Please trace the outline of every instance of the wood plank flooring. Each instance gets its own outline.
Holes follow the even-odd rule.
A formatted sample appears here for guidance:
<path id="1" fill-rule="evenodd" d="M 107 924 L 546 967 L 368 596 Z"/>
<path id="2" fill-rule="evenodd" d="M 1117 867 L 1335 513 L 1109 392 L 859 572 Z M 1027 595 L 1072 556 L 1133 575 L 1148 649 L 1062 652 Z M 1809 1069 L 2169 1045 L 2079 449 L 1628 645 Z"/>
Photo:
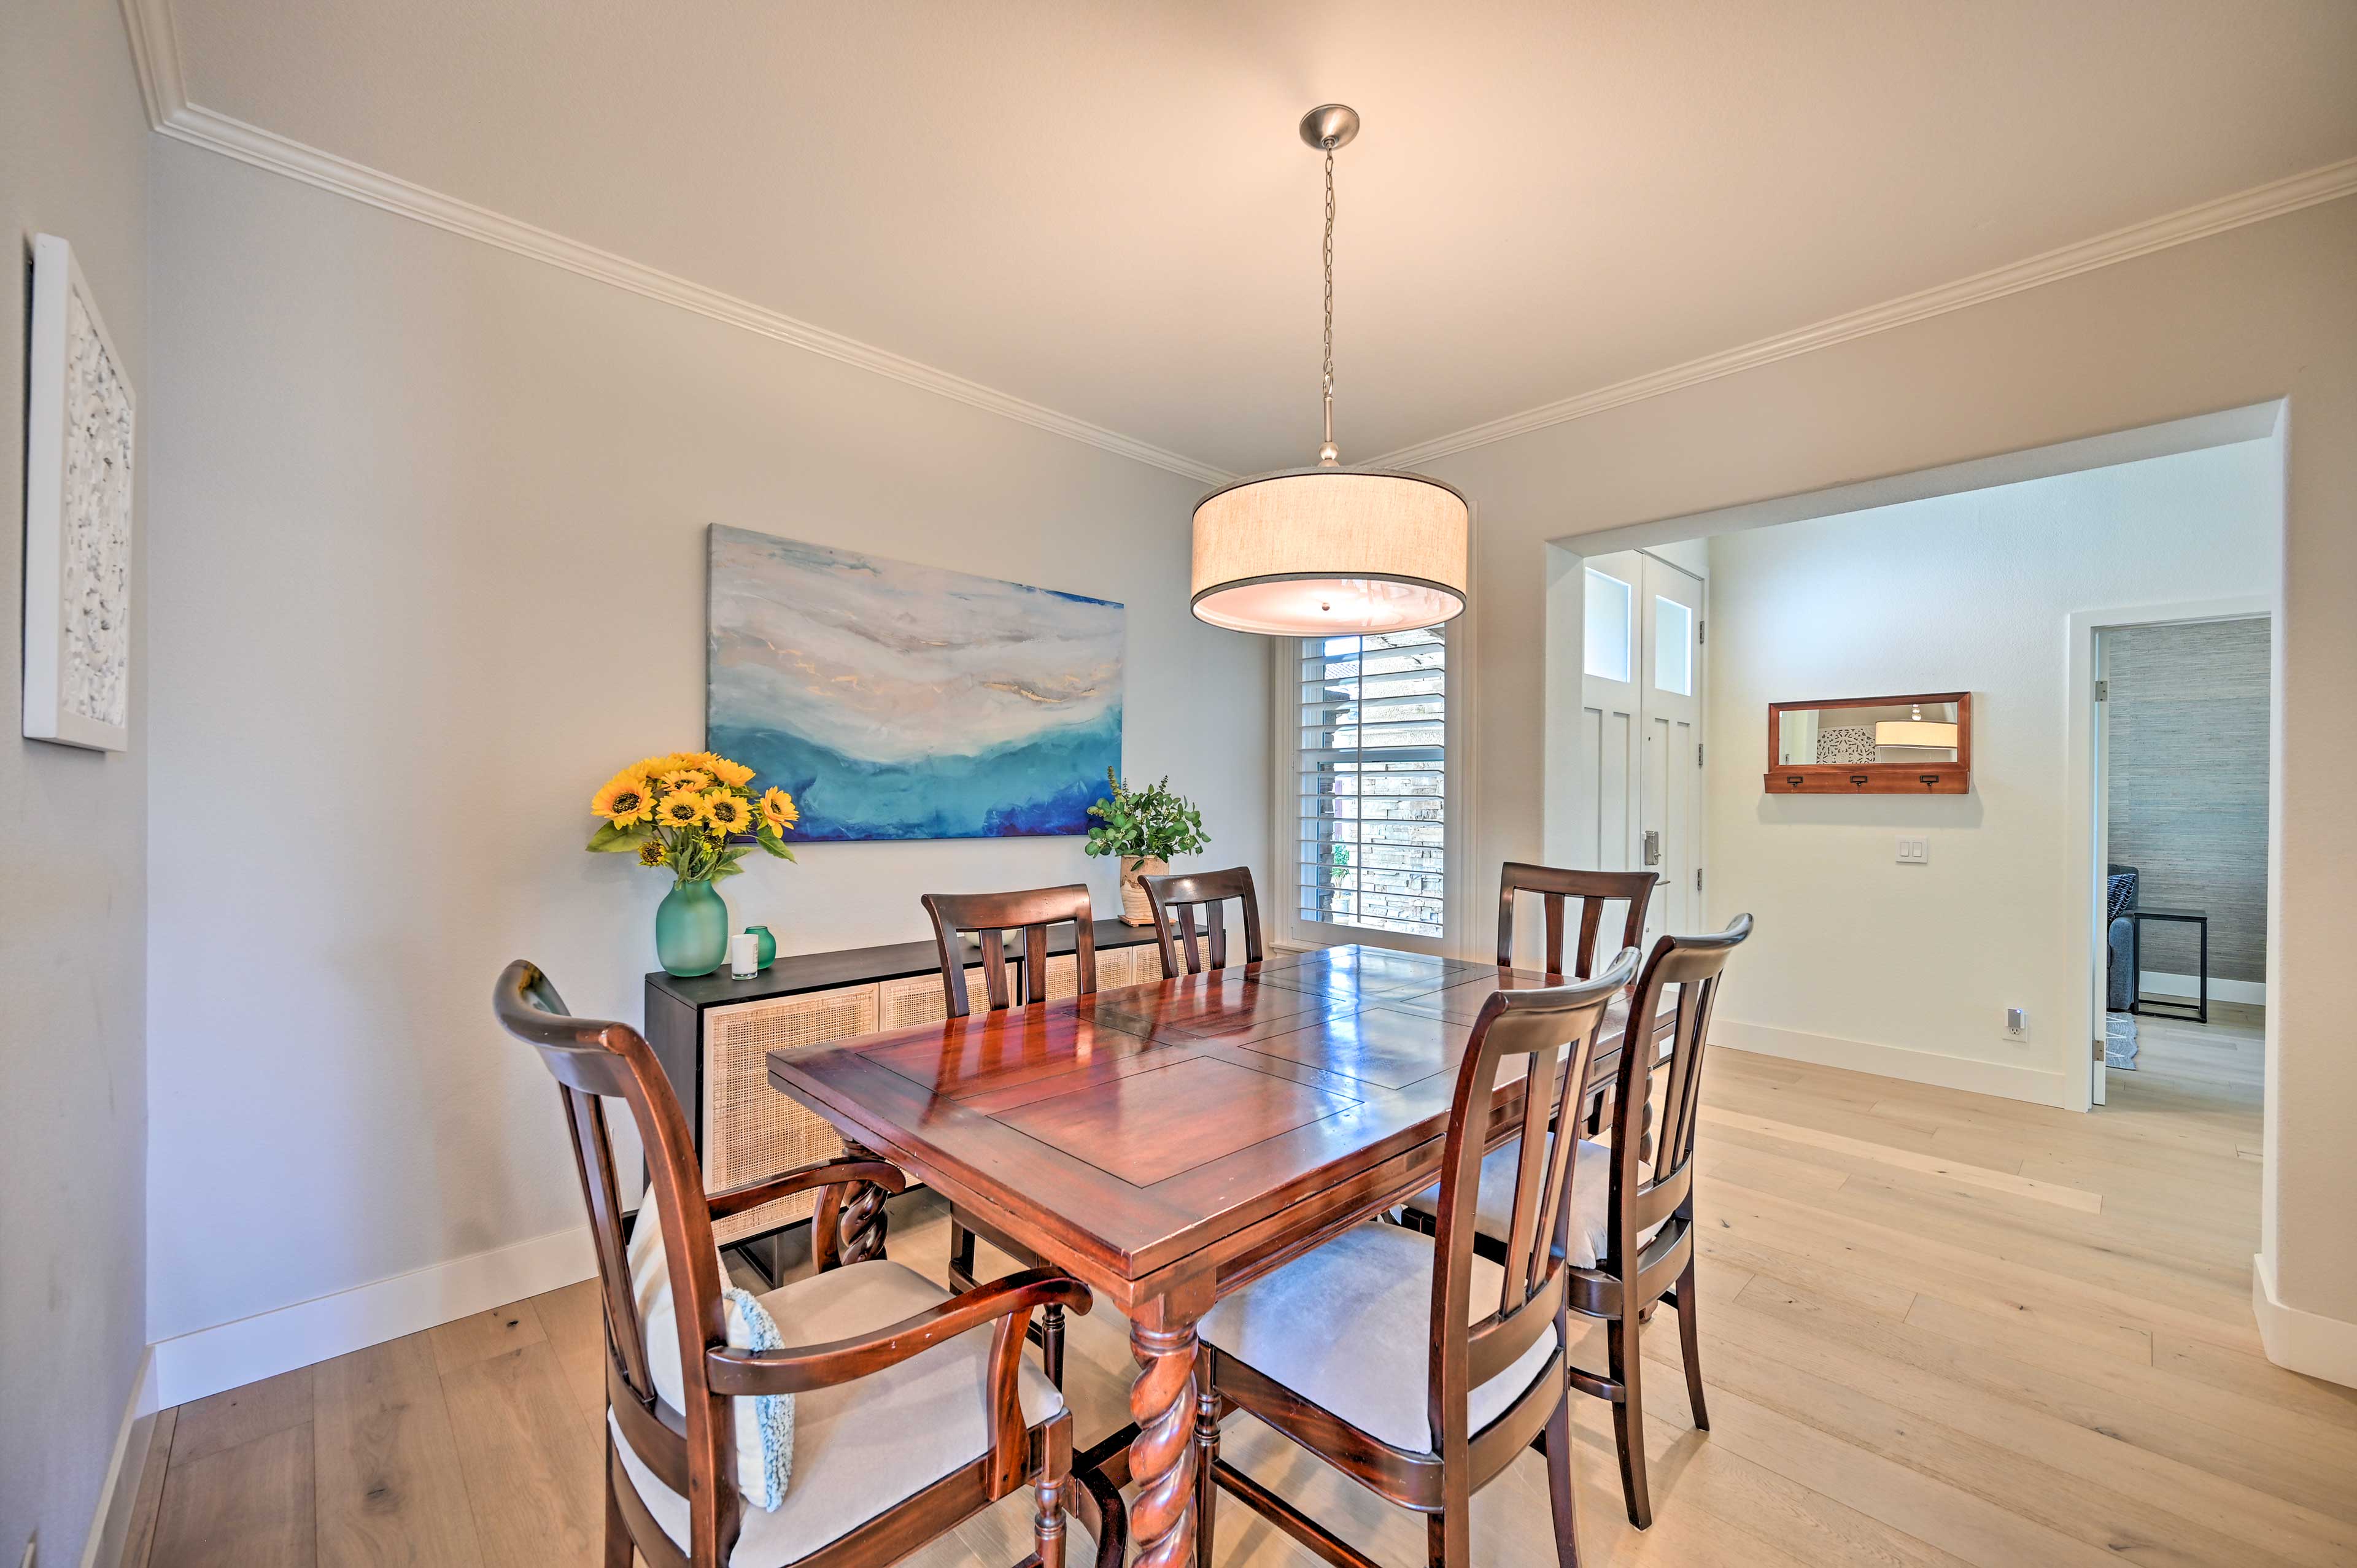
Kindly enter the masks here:
<path id="1" fill-rule="evenodd" d="M 2210 1026 L 2145 1017 L 2141 1070 L 2110 1074 L 2111 1104 L 2086 1117 L 1725 1050 L 1708 1059 L 1702 1156 L 1701 1336 L 1714 1430 L 1692 1431 L 1667 1318 L 1648 1336 L 1645 1414 L 1658 1522 L 1641 1534 L 1624 1520 L 1604 1404 L 1577 1401 L 1582 1544 L 1590 1564 L 2018 1568 L 2024 1564 L 2357 1564 L 2357 1392 L 2283 1372 L 2262 1359 L 2247 1301 L 2257 1218 L 2261 1034 L 2255 1010 L 2222 1006 Z M 153 1550 L 129 1568 L 581 1565 L 597 1563 L 601 1328 L 587 1283 L 167 1412 L 168 1465 L 134 1532 Z M 1423 1563 L 1423 1529 L 1240 1415 L 1228 1423 L 1227 1455 L 1389 1563 Z M 1551 1563 L 1544 1469 L 1527 1455 L 1474 1503 L 1476 1562 L 1514 1568 Z M 1130 1364 L 1121 1321 L 1104 1311 L 1071 1323 L 1067 1380 L 1084 1443 L 1123 1420 Z M 1018 1495 L 907 1561 L 922 1568 L 997 1568 L 1028 1551 L 1028 1503 Z M 1216 1560 L 1239 1568 L 1312 1568 L 1312 1559 L 1237 1504 L 1222 1502 Z M 896 1204 L 891 1255 L 938 1278 L 947 1257 L 941 1208 L 918 1193 Z"/>

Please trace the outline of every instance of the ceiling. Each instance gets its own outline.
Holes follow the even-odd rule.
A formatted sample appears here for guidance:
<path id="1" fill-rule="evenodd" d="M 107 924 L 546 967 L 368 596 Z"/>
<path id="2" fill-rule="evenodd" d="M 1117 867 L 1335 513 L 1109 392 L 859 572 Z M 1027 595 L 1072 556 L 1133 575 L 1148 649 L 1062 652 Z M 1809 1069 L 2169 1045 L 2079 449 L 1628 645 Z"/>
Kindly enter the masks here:
<path id="1" fill-rule="evenodd" d="M 1356 105 L 1366 129 L 1338 160 L 1337 421 L 1349 462 L 1822 321 L 2357 155 L 2357 6 L 2347 0 L 1617 0 L 1583 4 L 780 4 L 776 0 L 167 0 L 187 100 L 195 105 L 1226 470 L 1307 462 L 1318 443 L 1320 165 L 1294 130 L 1303 110 L 1329 99 Z"/>

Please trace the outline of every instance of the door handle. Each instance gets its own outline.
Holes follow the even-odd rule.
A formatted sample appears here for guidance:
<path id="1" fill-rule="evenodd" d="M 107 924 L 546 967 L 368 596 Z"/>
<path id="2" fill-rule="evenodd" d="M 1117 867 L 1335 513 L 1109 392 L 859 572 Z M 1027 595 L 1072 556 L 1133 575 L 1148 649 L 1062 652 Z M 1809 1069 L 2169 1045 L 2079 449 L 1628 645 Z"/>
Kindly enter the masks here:
<path id="1" fill-rule="evenodd" d="M 1661 861 L 1660 832 L 1656 830 L 1644 830 L 1642 836 L 1642 864 L 1647 866 L 1658 865 Z"/>

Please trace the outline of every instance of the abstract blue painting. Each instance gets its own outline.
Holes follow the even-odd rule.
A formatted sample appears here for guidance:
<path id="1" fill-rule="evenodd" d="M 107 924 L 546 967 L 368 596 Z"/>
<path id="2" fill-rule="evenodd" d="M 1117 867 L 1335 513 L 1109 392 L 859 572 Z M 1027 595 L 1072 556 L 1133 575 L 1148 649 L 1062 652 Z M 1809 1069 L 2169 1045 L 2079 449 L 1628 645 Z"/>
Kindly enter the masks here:
<path id="1" fill-rule="evenodd" d="M 756 770 L 758 789 L 776 785 L 793 794 L 802 815 L 791 839 L 854 841 L 1081 834 L 1088 828 L 1087 805 L 1104 795 L 1106 768 L 1121 766 L 1125 611 L 1121 604 L 716 525 L 709 532 L 706 746 Z"/>

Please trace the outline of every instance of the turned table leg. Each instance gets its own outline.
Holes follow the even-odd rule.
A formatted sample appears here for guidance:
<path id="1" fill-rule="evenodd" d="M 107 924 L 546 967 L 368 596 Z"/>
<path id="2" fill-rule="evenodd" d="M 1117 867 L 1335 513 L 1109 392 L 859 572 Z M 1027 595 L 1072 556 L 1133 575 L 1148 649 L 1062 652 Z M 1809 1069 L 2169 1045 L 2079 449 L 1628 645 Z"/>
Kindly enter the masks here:
<path id="1" fill-rule="evenodd" d="M 1193 1563 L 1196 1529 L 1195 1436 L 1198 1401 L 1195 1372 L 1198 1347 L 1194 1322 L 1165 1312 L 1133 1322 L 1130 1348 L 1141 1369 L 1130 1395 L 1131 1414 L 1139 1430 L 1129 1449 L 1130 1479 L 1138 1488 L 1129 1512 L 1135 1568 L 1178 1568 Z"/>
<path id="2" fill-rule="evenodd" d="M 884 1206 L 887 1194 L 883 1188 L 864 1181 L 849 1184 L 843 1197 L 835 1222 L 839 1258 L 845 1264 L 883 1257 L 889 1222 Z M 883 1156 L 865 1146 L 845 1139 L 845 1157 L 854 1160 L 878 1160 Z"/>

